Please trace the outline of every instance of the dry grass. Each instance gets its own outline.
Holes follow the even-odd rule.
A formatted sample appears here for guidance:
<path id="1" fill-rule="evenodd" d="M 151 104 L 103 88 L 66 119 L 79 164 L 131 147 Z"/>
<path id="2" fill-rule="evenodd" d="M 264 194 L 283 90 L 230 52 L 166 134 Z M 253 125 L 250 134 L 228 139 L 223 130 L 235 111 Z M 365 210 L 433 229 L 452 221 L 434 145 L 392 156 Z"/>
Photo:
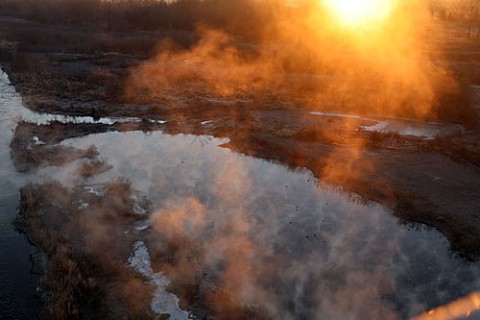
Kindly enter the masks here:
<path id="1" fill-rule="evenodd" d="M 93 201 L 87 213 L 76 208 L 73 199 L 79 195 L 77 191 L 73 194 L 58 182 L 49 182 L 42 184 L 29 184 L 21 189 L 20 217 L 22 228 L 39 248 L 45 251 L 49 258 L 48 271 L 44 285 L 46 296 L 46 307 L 42 319 L 103 319 L 112 318 L 151 319 L 152 315 L 148 308 L 151 288 L 142 281 L 136 280 L 133 272 L 124 266 L 126 260 L 125 251 L 131 247 L 128 241 L 119 241 L 123 232 L 121 227 L 124 222 L 123 213 L 111 213 L 119 208 L 111 205 L 118 199 L 130 199 L 130 188 L 127 180 L 112 181 L 107 187 L 107 196 Z M 139 299 L 134 292 L 142 292 Z M 115 214 L 116 220 L 110 219 Z M 128 210 L 121 208 L 123 212 Z"/>

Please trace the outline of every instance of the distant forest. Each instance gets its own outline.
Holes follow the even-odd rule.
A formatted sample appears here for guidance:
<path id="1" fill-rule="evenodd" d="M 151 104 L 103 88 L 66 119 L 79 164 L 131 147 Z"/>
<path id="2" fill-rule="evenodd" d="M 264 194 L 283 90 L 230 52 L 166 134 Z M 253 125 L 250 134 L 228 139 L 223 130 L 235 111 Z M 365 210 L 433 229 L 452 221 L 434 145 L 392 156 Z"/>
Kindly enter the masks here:
<path id="1" fill-rule="evenodd" d="M 162 29 L 193 30 L 200 24 L 221 29 L 229 33 L 242 34 L 258 34 L 258 29 L 266 27 L 281 13 L 289 15 L 295 10 L 308 7 L 313 4 L 318 4 L 320 0 L 0 0 L 0 15 L 18 17 L 50 24 L 70 24 L 81 25 L 118 30 L 151 30 Z M 466 22 L 472 28 L 480 30 L 480 0 L 428 0 L 430 12 L 433 16 L 442 20 L 454 20 Z"/>
<path id="2" fill-rule="evenodd" d="M 27 19 L 50 24 L 65 24 L 80 25 L 119 30 L 130 30 L 134 29 L 145 30 L 165 29 L 188 30 L 193 30 L 200 24 L 221 29 L 229 33 L 242 34 L 246 35 L 254 33 L 271 22 L 274 15 L 287 5 L 281 0 L 181 0 L 170 2 L 154 0 L 114 0 L 110 1 L 98 0 L 1 0 L 0 5 L 0 15 Z"/>

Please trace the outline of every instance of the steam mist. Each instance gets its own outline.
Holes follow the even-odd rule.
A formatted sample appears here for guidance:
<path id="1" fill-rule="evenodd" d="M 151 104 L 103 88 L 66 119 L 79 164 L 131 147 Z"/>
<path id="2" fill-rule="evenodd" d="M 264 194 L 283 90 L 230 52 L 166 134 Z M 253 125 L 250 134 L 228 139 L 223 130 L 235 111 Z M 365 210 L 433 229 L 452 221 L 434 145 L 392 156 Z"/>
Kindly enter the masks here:
<path id="1" fill-rule="evenodd" d="M 459 87 L 447 70 L 433 61 L 429 53 L 438 49 L 431 33 L 432 22 L 423 1 L 404 1 L 392 1 L 382 18 L 368 19 L 359 24 L 344 23 L 325 1 L 305 1 L 291 5 L 278 3 L 274 12 L 265 16 L 264 27 L 253 28 L 255 41 L 206 26 L 197 27 L 199 40 L 190 47 L 182 47 L 173 40 L 162 41 L 151 59 L 132 69 L 125 90 L 126 98 L 137 102 L 201 103 L 201 99 L 220 98 L 233 101 L 249 100 L 254 107 L 289 105 L 302 109 L 405 117 L 419 119 L 436 119 L 443 95 L 455 94 Z M 372 266 L 388 265 L 398 252 L 396 240 L 388 238 L 386 229 L 368 239 L 368 247 L 373 249 L 368 264 L 373 267 L 353 271 L 352 266 L 366 263 L 357 253 L 339 248 L 355 248 L 355 237 L 369 232 L 361 229 L 357 216 L 333 200 L 339 212 L 347 212 L 342 229 L 345 233 L 329 234 L 328 227 L 316 225 L 321 235 L 334 242 L 324 250 L 307 245 L 297 247 L 303 254 L 285 244 L 272 243 L 269 239 L 280 239 L 290 231 L 279 222 L 287 219 L 279 208 L 266 208 L 260 216 L 257 208 L 249 208 L 240 197 L 255 194 L 251 175 L 237 163 L 226 163 L 218 169 L 211 194 L 215 201 L 213 205 L 192 197 L 169 201 L 153 216 L 155 235 L 149 245 L 153 251 L 152 260 L 174 280 L 172 290 L 192 303 L 192 292 L 202 291 L 203 295 L 201 302 L 214 316 L 227 319 L 265 317 L 291 319 L 299 316 L 310 319 L 398 319 L 395 303 L 377 306 L 382 296 L 394 295 L 395 275 Z M 375 165 L 362 158 L 363 141 L 358 141 L 359 148 L 335 151 L 326 155 L 320 178 L 325 182 L 348 184 L 348 179 L 359 179 L 352 168 L 362 161 L 362 167 L 374 171 Z M 419 305 L 408 317 L 425 310 Z M 375 251 L 384 245 L 390 248 L 380 253 Z M 384 223 L 369 221 L 379 229 Z M 363 284 L 374 279 L 373 288 Z M 277 292 L 291 286 L 292 292 Z M 268 226 L 278 226 L 277 230 L 267 231 Z M 164 259 L 170 252 L 175 252 L 169 259 Z"/>
<path id="2" fill-rule="evenodd" d="M 457 87 L 448 71 L 431 61 L 428 53 L 436 49 L 431 32 L 431 18 L 422 1 L 390 1 L 390 6 L 383 19 L 366 20 L 358 25 L 345 25 L 326 2 L 313 1 L 300 3 L 290 6 L 278 4 L 274 13 L 267 14 L 264 23 L 270 27 L 253 28 L 259 42 L 253 44 L 219 30 L 203 27 L 198 27 L 199 41 L 190 48 L 181 50 L 172 40 L 162 42 L 153 58 L 134 69 L 126 87 L 126 97 L 138 101 L 160 100 L 167 101 L 179 96 L 198 96 L 238 98 L 252 98 L 258 101 L 268 98 L 279 103 L 291 103 L 304 108 L 368 114 L 393 115 L 414 118 L 435 118 L 439 102 L 443 95 L 456 93 Z"/>

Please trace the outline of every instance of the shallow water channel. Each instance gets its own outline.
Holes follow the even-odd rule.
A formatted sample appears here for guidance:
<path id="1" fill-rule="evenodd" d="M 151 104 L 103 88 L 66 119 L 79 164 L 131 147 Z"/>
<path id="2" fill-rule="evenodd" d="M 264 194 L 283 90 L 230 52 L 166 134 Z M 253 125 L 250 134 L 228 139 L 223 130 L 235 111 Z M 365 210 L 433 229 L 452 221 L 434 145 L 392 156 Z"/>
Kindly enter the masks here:
<path id="1" fill-rule="evenodd" d="M 0 172 L 0 289 L 0 319 L 33 319 L 37 306 L 37 301 L 33 296 L 34 291 L 37 286 L 38 278 L 30 274 L 31 265 L 29 259 L 30 254 L 34 252 L 35 248 L 28 244 L 25 237 L 17 232 L 12 224 L 16 216 L 19 199 L 19 188 L 26 182 L 26 176 L 16 172 L 10 157 L 10 143 L 15 125 L 25 114 L 29 114 L 28 110 L 22 107 L 21 99 L 9 82 L 5 73 L 0 70 Z"/>
<path id="2" fill-rule="evenodd" d="M 282 165 L 238 154 L 220 146 L 227 141 L 208 136 L 170 135 L 159 132 L 109 132 L 64 140 L 59 144 L 84 149 L 95 144 L 101 157 L 112 169 L 85 180 L 76 173 L 81 160 L 74 161 L 60 167 L 48 167 L 28 176 L 16 173 L 9 159 L 9 143 L 15 122 L 23 118 L 33 119 L 37 116 L 24 109 L 18 96 L 8 84 L 5 74 L 0 74 L 1 118 L 1 139 L 0 240 L 1 247 L 0 256 L 0 319 L 32 319 L 33 291 L 36 281 L 29 273 L 28 255 L 34 250 L 11 226 L 18 203 L 18 189 L 29 180 L 57 180 L 72 188 L 77 184 L 98 185 L 119 177 L 128 179 L 134 188 L 150 200 L 153 208 L 142 226 L 131 226 L 146 233 L 180 234 L 196 245 L 199 254 L 191 261 L 187 259 L 178 268 L 207 269 L 213 272 L 216 281 L 221 278 L 222 287 L 233 292 L 235 299 L 243 305 L 261 309 L 273 319 L 406 319 L 455 300 L 480 289 L 480 265 L 466 262 L 451 253 L 445 238 L 437 232 L 422 227 L 414 228 L 399 224 L 387 209 L 319 181 L 306 169 L 291 170 Z M 169 312 L 175 320 L 187 318 L 190 310 L 179 310 L 175 296 L 165 291 L 168 273 L 154 267 L 148 253 L 155 250 L 155 241 L 145 243 L 139 240 L 132 249 L 132 257 L 125 263 L 151 279 L 158 287 L 152 300 L 152 309 L 159 313 Z M 213 299 L 210 303 L 223 304 L 223 300 Z M 184 248 L 186 257 L 190 256 L 189 248 Z M 84 210 L 88 215 L 88 202 Z"/>

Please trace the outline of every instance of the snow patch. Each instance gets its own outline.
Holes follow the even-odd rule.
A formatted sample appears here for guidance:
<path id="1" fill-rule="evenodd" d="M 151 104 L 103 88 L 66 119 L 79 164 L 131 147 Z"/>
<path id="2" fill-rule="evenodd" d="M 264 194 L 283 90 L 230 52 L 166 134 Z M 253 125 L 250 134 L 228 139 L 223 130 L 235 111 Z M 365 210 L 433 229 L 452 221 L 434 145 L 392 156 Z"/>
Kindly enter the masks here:
<path id="1" fill-rule="evenodd" d="M 149 213 L 149 209 L 150 209 L 149 203 L 145 196 L 139 193 L 136 193 L 131 196 L 131 198 L 133 201 L 133 209 L 132 207 L 133 212 L 137 215 L 143 216 Z"/>
<path id="2" fill-rule="evenodd" d="M 32 139 L 34 144 L 37 145 L 44 145 L 47 143 L 43 141 L 42 141 L 36 136 L 35 135 Z"/>
<path id="3" fill-rule="evenodd" d="M 87 193 L 97 195 L 95 196 L 101 197 L 106 196 L 106 190 L 104 187 L 94 186 L 84 186 L 84 189 Z"/>
<path id="4" fill-rule="evenodd" d="M 76 116 L 56 114 L 30 112 L 24 115 L 24 121 L 31 122 L 39 124 L 49 124 L 53 122 L 59 122 L 65 124 L 96 124 L 113 125 L 119 123 L 139 123 L 143 121 L 143 119 L 139 117 L 105 117 L 95 118 L 91 116 Z M 150 123 L 164 124 L 168 121 L 162 120 L 148 119 Z"/>
<path id="5" fill-rule="evenodd" d="M 157 120 L 149 119 L 149 122 L 152 123 L 163 124 L 165 124 L 169 121 L 163 120 Z"/>

